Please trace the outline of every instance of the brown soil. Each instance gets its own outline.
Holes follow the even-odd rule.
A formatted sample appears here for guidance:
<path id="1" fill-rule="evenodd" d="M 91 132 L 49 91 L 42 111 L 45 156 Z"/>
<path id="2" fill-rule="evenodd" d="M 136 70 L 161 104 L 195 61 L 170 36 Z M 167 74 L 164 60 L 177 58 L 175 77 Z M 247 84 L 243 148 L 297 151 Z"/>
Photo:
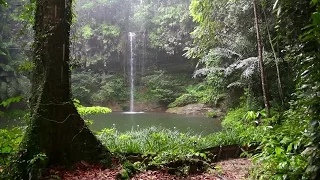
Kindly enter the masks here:
<path id="1" fill-rule="evenodd" d="M 216 163 L 216 169 L 210 171 L 205 173 L 190 175 L 186 177 L 179 176 L 173 175 L 168 174 L 165 170 L 161 171 L 145 171 L 138 174 L 131 178 L 133 180 L 196 180 L 242 180 L 248 177 L 249 171 L 252 164 L 249 159 L 235 159 L 223 161 Z M 114 180 L 116 176 L 119 172 L 121 170 L 121 166 L 117 166 L 111 169 L 104 169 L 100 166 L 93 165 L 89 165 L 84 162 L 77 165 L 75 170 L 71 171 L 64 170 L 63 168 L 56 167 L 51 169 L 48 176 L 44 179 L 58 179 L 57 177 L 67 180 Z"/>

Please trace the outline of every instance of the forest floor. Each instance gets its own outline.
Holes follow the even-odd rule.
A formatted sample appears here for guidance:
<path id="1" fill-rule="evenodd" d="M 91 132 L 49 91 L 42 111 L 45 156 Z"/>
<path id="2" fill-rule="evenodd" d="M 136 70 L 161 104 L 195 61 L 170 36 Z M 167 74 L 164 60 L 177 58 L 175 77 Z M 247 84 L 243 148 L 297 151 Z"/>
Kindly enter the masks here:
<path id="1" fill-rule="evenodd" d="M 170 174 L 164 170 L 160 171 L 144 171 L 137 174 L 132 177 L 131 180 L 243 180 L 247 178 L 249 174 L 252 164 L 251 159 L 240 158 L 236 159 L 227 160 L 215 163 L 215 169 L 205 173 L 197 174 L 190 175 L 186 177 L 174 175 Z M 121 165 L 110 169 L 103 169 L 101 166 L 89 165 L 85 163 L 79 163 L 75 170 L 69 171 L 62 168 L 54 168 L 49 171 L 49 175 L 46 179 L 82 180 L 111 180 L 116 179 L 116 175 L 122 170 Z"/>

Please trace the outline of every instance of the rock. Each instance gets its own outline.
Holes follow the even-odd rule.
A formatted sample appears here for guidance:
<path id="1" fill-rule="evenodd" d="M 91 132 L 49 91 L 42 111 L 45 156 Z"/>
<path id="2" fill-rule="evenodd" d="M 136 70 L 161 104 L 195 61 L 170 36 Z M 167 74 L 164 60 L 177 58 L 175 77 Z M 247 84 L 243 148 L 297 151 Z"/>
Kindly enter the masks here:
<path id="1" fill-rule="evenodd" d="M 166 110 L 165 106 L 162 106 L 156 103 L 150 102 L 135 102 L 134 111 L 141 112 L 139 111 L 148 112 L 163 112 Z M 113 113 L 114 112 L 119 112 L 128 111 L 129 109 L 125 109 L 122 107 L 127 107 L 129 108 L 129 102 L 125 102 L 127 103 L 118 104 L 120 103 L 106 103 L 101 105 L 99 104 L 101 106 L 107 107 L 111 109 Z"/>
<path id="2" fill-rule="evenodd" d="M 129 175 L 127 171 L 128 170 L 122 169 L 116 176 L 116 180 L 125 180 L 129 179 Z"/>
<path id="3" fill-rule="evenodd" d="M 221 109 L 217 108 L 213 108 L 209 107 L 204 104 L 190 104 L 182 107 L 178 107 L 170 108 L 165 111 L 168 113 L 178 114 L 195 115 L 206 115 L 207 112 L 212 112 L 212 111 L 216 112 L 218 117 L 223 116 L 224 114 Z"/>

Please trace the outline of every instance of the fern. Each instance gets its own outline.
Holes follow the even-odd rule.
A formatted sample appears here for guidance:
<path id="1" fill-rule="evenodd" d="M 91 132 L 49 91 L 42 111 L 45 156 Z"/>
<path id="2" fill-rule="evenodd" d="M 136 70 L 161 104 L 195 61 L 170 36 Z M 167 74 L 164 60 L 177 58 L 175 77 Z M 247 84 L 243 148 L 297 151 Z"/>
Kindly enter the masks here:
<path id="1" fill-rule="evenodd" d="M 0 105 L 6 107 L 10 106 L 10 104 L 16 102 L 20 102 L 23 98 L 23 96 L 15 96 L 17 97 L 12 97 L 6 100 L 1 102 Z"/>

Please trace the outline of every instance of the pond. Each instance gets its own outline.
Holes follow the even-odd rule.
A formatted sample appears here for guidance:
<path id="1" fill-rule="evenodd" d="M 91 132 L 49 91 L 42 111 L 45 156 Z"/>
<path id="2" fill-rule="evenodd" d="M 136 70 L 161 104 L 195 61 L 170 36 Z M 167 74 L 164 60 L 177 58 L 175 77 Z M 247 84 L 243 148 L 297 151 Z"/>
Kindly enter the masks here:
<path id="1" fill-rule="evenodd" d="M 114 112 L 106 114 L 99 114 L 89 115 L 84 118 L 93 120 L 94 124 L 90 125 L 90 129 L 94 131 L 98 131 L 107 128 L 111 128 L 115 127 L 118 131 L 123 132 L 151 127 L 153 126 L 179 130 L 180 132 L 184 132 L 191 131 L 197 134 L 207 135 L 214 132 L 221 130 L 221 123 L 219 119 L 203 117 L 203 116 L 180 115 L 176 114 L 164 113 L 148 112 L 136 114 L 128 114 L 120 112 Z M 22 119 L 18 118 L 9 120 L 3 119 L 0 120 L 0 128 L 10 128 L 14 126 L 22 126 L 26 124 Z"/>
<path id="2" fill-rule="evenodd" d="M 122 132 L 139 129 L 147 128 L 153 126 L 179 130 L 180 132 L 184 132 L 191 131 L 198 134 L 207 135 L 214 132 L 221 130 L 221 120 L 214 118 L 209 118 L 201 116 L 180 115 L 176 114 L 164 113 L 149 112 L 134 114 L 128 114 L 120 112 L 114 112 L 107 114 L 101 114 L 89 115 L 85 118 L 95 121 L 89 128 L 95 131 L 98 131 L 104 128 L 110 128 L 115 127 L 118 131 Z"/>

